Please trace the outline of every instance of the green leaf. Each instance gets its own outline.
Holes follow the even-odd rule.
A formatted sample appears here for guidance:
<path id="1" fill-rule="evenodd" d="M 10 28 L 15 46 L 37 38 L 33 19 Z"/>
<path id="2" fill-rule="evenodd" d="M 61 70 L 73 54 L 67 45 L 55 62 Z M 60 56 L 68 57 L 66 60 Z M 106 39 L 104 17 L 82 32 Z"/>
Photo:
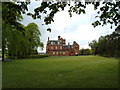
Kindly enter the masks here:
<path id="1" fill-rule="evenodd" d="M 51 29 L 49 28 L 48 27 L 47 31 L 51 32 Z"/>

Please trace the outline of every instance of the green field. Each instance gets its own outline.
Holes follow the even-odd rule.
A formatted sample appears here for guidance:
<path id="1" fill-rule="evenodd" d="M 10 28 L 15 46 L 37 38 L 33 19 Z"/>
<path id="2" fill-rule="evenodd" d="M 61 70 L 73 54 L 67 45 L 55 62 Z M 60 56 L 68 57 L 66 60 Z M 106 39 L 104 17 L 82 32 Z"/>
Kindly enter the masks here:
<path id="1" fill-rule="evenodd" d="M 2 63 L 3 77 L 2 82 L 3 80 L 3 88 L 117 88 L 118 86 L 118 60 L 112 58 L 108 58 L 97 56 L 76 56 L 54 57 L 51 56 L 51 57 L 42 58 L 38 59 L 22 59 L 10 61 L 6 61 Z"/>

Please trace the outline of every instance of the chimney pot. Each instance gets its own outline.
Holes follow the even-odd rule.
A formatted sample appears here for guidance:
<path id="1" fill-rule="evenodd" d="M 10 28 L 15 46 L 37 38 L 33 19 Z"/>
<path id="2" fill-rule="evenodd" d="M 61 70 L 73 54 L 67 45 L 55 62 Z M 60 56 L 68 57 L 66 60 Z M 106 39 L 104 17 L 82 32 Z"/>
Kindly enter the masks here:
<path id="1" fill-rule="evenodd" d="M 48 40 L 49 42 L 49 38 L 48 36 Z"/>
<path id="2" fill-rule="evenodd" d="M 70 45 L 69 41 L 68 44 L 69 45 Z"/>
<path id="3" fill-rule="evenodd" d="M 58 36 L 58 40 L 60 40 L 60 36 Z"/>

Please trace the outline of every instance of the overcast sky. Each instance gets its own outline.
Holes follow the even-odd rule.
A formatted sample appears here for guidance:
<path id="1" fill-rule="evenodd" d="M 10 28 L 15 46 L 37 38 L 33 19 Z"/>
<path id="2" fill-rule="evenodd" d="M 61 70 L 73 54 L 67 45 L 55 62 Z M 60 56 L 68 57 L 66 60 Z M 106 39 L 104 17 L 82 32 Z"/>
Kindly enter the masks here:
<path id="1" fill-rule="evenodd" d="M 88 5 L 86 9 L 86 14 L 83 14 L 79 15 L 73 14 L 73 15 L 70 19 L 68 12 L 67 13 L 68 7 L 65 8 L 65 10 L 57 13 L 54 18 L 54 22 L 50 25 L 46 26 L 47 25 L 40 25 L 44 22 L 42 20 L 36 19 L 38 20 L 33 20 L 30 16 L 24 15 L 23 14 L 24 20 L 23 18 L 22 24 L 26 25 L 30 23 L 35 22 L 39 27 L 39 29 L 41 33 L 41 42 L 45 43 L 44 44 L 44 48 L 45 47 L 43 51 L 44 53 L 46 50 L 46 43 L 49 36 L 50 38 L 50 40 L 57 40 L 58 38 L 58 36 L 60 36 L 65 39 L 66 39 L 66 41 L 67 45 L 69 41 L 70 44 L 72 44 L 74 40 L 75 41 L 80 45 L 80 49 L 85 48 L 91 48 L 88 45 L 88 43 L 95 39 L 98 40 L 99 37 L 102 36 L 109 34 L 110 34 L 114 31 L 115 27 L 114 26 L 111 30 L 109 25 L 103 26 L 104 27 L 99 26 L 95 28 L 91 25 L 93 21 L 97 20 L 95 18 L 97 11 L 94 11 L 94 9 L 92 5 Z M 37 7 L 41 4 L 38 1 L 37 2 L 33 2 L 29 5 L 28 6 L 30 12 L 32 12 L 35 10 L 33 9 Z M 52 29 L 51 33 L 46 30 L 48 27 Z M 42 49 L 38 48 L 38 51 L 41 52 L 41 50 Z"/>

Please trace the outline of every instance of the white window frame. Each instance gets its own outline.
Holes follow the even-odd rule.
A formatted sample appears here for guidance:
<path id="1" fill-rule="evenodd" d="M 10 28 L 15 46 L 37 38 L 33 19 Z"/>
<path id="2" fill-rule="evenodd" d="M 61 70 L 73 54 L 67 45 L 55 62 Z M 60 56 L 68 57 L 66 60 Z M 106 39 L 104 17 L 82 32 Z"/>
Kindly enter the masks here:
<path id="1" fill-rule="evenodd" d="M 60 46 L 60 49 L 62 49 L 62 46 Z"/>
<path id="2" fill-rule="evenodd" d="M 57 46 L 54 48 L 58 49 Z"/>
<path id="3" fill-rule="evenodd" d="M 53 49 L 53 47 L 50 48 Z"/>
<path id="4" fill-rule="evenodd" d="M 52 53 L 55 54 L 55 52 Z"/>

